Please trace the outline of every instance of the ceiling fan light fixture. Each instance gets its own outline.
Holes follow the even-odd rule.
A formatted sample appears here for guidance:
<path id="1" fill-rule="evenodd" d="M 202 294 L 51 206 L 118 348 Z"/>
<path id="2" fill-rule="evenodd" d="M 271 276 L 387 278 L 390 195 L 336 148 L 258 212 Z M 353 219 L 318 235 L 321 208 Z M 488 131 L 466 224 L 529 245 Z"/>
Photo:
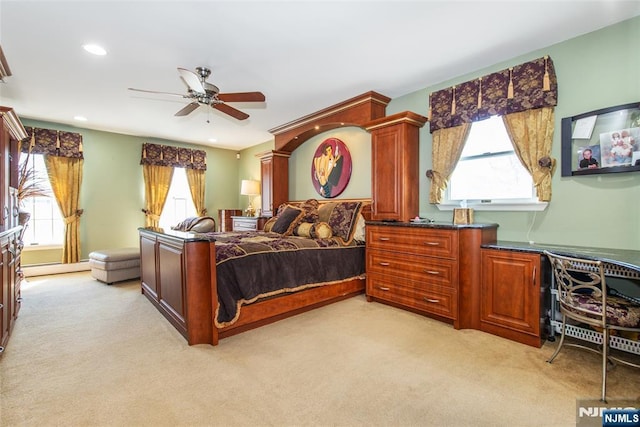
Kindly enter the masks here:
<path id="1" fill-rule="evenodd" d="M 106 50 L 102 47 L 96 44 L 85 44 L 82 46 L 84 50 L 94 55 L 99 56 L 104 56 L 107 54 Z"/>

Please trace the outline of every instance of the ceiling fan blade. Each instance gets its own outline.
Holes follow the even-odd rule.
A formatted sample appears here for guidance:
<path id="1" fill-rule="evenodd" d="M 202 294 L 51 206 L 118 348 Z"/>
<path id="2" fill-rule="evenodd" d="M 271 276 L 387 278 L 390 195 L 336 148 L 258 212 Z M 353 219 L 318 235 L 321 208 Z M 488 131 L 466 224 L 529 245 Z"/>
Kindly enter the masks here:
<path id="1" fill-rule="evenodd" d="M 186 116 L 199 107 L 199 103 L 197 102 L 192 102 L 177 112 L 174 116 Z"/>
<path id="2" fill-rule="evenodd" d="M 180 75 L 189 88 L 194 91 L 200 93 L 206 93 L 202 83 L 199 78 L 198 75 L 191 71 L 183 68 L 178 68 Z"/>
<path id="3" fill-rule="evenodd" d="M 229 115 L 239 120 L 243 120 L 248 119 L 249 115 L 241 111 L 234 108 L 223 103 L 218 103 L 220 104 L 212 104 L 211 107 Z"/>
<path id="4" fill-rule="evenodd" d="M 133 91 L 146 93 L 157 94 L 167 95 L 176 96 L 183 98 L 187 98 L 187 96 L 183 94 L 171 93 L 167 92 L 155 91 L 139 89 L 132 88 L 128 88 L 128 90 Z"/>
<path id="5" fill-rule="evenodd" d="M 242 93 L 219 93 L 218 96 L 219 99 L 225 102 L 265 102 L 265 96 L 260 92 L 244 92 Z"/>

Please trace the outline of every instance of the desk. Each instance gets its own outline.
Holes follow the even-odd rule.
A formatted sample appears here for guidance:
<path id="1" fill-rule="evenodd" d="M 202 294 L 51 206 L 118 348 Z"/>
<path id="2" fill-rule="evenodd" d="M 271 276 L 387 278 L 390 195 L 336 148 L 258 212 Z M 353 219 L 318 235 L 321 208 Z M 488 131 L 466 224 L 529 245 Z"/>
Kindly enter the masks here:
<path id="1" fill-rule="evenodd" d="M 627 279 L 637 283 L 640 290 L 640 251 L 605 248 L 584 247 L 564 245 L 540 244 L 531 244 L 522 242 L 504 241 L 498 241 L 494 244 L 481 245 L 485 248 L 543 254 L 544 250 L 566 256 L 602 261 L 606 276 Z M 551 295 L 549 319 L 550 327 L 550 338 L 553 339 L 553 334 L 561 332 L 561 327 L 558 298 L 553 281 L 553 275 L 551 275 Z M 566 335 L 585 340 L 598 344 L 602 344 L 602 335 L 596 331 L 578 326 L 568 325 Z M 630 340 L 616 336 L 611 336 L 611 347 L 640 355 L 640 341 Z M 546 263 L 547 258 L 543 257 Z"/>

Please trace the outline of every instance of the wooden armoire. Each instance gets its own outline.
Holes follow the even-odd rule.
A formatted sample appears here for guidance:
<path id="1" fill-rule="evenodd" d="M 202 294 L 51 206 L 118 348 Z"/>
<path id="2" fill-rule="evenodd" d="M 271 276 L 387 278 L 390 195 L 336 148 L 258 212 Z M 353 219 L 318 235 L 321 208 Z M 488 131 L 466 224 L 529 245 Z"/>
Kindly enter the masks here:
<path id="1" fill-rule="evenodd" d="M 22 247 L 21 234 L 22 227 L 18 224 L 19 210 L 17 195 L 18 179 L 19 142 L 27 138 L 26 131 L 12 108 L 0 106 L 0 199 L 1 203 L 0 228 L 0 275 L 1 279 L 0 298 L 0 353 L 1 355 L 8 341 L 21 305 L 20 283 L 22 279 L 22 273 L 20 269 L 20 255 Z"/>

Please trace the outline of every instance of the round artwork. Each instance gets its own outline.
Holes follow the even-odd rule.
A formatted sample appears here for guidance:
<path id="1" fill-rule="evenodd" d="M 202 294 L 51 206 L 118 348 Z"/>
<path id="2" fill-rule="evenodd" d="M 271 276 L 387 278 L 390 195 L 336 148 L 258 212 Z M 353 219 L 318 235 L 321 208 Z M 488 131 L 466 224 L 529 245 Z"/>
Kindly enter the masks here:
<path id="1" fill-rule="evenodd" d="M 348 148 L 340 139 L 334 138 L 328 138 L 319 145 L 315 152 L 311 168 L 311 176 L 313 185 L 320 196 L 327 198 L 332 198 L 341 194 L 348 184 L 351 175 L 352 161 Z"/>

